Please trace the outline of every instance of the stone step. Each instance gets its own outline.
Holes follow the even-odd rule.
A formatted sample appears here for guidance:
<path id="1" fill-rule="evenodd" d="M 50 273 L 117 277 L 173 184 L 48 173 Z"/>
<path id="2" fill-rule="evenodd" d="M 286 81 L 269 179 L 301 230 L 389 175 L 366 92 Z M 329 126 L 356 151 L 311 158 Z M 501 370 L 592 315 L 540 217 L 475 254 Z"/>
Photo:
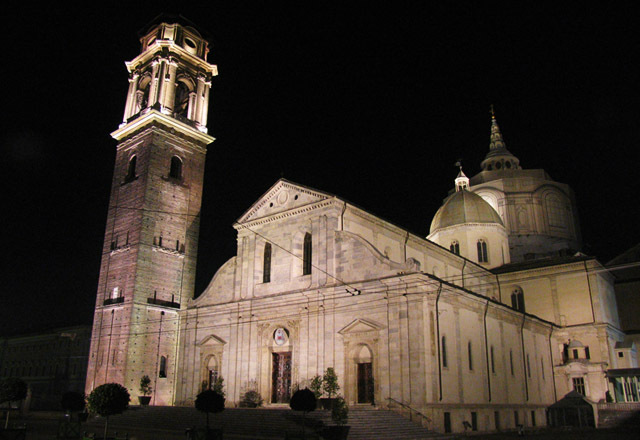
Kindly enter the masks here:
<path id="1" fill-rule="evenodd" d="M 285 432 L 301 432 L 303 415 L 289 409 L 279 408 L 259 408 L 255 409 L 235 408 L 226 408 L 222 413 L 209 415 L 209 426 L 214 427 L 222 427 L 226 438 L 284 439 Z M 432 432 L 397 414 L 386 410 L 352 408 L 349 414 L 350 440 L 396 439 L 401 440 L 420 439 L 453 438 Z M 109 417 L 110 430 L 125 432 L 129 429 L 139 431 L 144 429 L 169 431 L 175 433 L 176 438 L 183 436 L 186 429 L 196 426 L 205 426 L 206 416 L 193 408 L 149 406 L 151 407 L 132 407 L 123 414 Z M 305 416 L 307 432 L 315 430 L 319 432 L 323 426 L 333 425 L 329 411 L 317 410 Z M 87 430 L 99 432 L 105 421 L 99 418 L 90 420 L 87 425 Z"/>

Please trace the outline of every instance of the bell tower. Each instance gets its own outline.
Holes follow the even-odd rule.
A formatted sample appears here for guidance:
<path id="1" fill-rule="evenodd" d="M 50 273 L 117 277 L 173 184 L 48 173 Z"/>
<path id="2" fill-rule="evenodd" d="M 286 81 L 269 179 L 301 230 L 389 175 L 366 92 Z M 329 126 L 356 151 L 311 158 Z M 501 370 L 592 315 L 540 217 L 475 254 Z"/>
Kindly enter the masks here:
<path id="1" fill-rule="evenodd" d="M 210 44 L 191 24 L 183 19 L 169 21 L 160 16 L 140 38 L 141 53 L 126 64 L 129 74 L 129 85 L 122 124 L 111 135 L 118 143 L 108 211 L 95 310 L 86 386 L 87 393 L 103 383 L 116 382 L 124 385 L 135 400 L 142 375 L 149 375 L 153 390 L 152 405 L 173 405 L 177 378 L 179 311 L 185 309 L 187 300 L 193 296 L 206 146 L 214 140 L 206 130 L 211 78 L 217 74 L 217 67 L 206 62 Z"/>

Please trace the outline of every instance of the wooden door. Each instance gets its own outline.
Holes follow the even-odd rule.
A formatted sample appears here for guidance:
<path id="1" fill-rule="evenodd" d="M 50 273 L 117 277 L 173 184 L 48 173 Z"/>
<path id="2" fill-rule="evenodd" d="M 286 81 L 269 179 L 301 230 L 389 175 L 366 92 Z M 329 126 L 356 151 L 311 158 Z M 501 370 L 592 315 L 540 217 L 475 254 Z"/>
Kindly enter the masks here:
<path id="1" fill-rule="evenodd" d="M 374 403 L 374 389 L 373 384 L 372 363 L 368 362 L 369 363 L 361 363 L 357 364 L 358 368 L 357 373 L 358 403 Z"/>
<path id="2" fill-rule="evenodd" d="M 291 374 L 291 352 L 286 352 L 284 353 L 273 353 L 272 372 L 272 403 L 288 403 L 290 398 Z"/>

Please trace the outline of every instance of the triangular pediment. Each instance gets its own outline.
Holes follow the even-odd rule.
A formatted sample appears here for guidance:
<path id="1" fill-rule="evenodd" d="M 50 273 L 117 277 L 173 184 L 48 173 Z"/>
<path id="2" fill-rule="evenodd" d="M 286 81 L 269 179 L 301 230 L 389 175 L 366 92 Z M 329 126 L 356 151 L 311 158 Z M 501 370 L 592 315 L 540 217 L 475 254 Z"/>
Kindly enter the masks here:
<path id="1" fill-rule="evenodd" d="M 225 345 L 226 341 L 214 335 L 210 335 L 206 337 L 197 345 L 202 346 L 214 346 Z"/>
<path id="2" fill-rule="evenodd" d="M 381 326 L 371 321 L 366 320 L 362 319 L 356 319 L 337 332 L 344 335 L 348 334 L 359 333 L 372 332 L 380 330 Z"/>
<path id="3" fill-rule="evenodd" d="M 238 219 L 237 223 L 241 224 L 263 218 L 311 205 L 334 197 L 333 195 L 316 190 L 288 181 L 284 179 L 280 179 L 257 201 Z"/>

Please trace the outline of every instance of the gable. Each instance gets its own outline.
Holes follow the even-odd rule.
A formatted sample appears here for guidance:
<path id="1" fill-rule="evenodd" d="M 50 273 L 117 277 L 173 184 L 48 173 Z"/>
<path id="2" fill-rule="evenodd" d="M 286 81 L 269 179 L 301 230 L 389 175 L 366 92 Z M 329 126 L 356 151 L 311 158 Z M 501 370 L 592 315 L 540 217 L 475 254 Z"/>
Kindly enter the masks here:
<path id="1" fill-rule="evenodd" d="M 359 333 L 374 332 L 380 330 L 381 326 L 371 321 L 363 319 L 355 319 L 350 323 L 346 326 L 337 332 L 343 335 Z"/>
<path id="2" fill-rule="evenodd" d="M 237 223 L 241 224 L 258 219 L 270 216 L 320 202 L 334 197 L 333 195 L 319 191 L 297 184 L 288 181 L 284 179 L 280 179 L 257 201 L 238 219 Z"/>

